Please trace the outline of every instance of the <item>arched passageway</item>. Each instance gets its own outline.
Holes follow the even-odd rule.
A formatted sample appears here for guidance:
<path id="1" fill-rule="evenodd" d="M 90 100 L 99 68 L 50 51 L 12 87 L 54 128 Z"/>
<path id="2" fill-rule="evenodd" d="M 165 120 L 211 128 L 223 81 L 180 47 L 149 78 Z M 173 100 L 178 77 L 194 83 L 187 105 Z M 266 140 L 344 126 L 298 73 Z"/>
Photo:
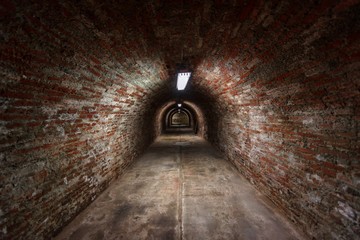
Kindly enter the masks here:
<path id="1" fill-rule="evenodd" d="M 133 230 L 145 238 L 168 237 L 201 238 L 263 238 L 265 230 L 271 237 L 284 238 L 290 221 L 307 239 L 358 239 L 360 232 L 359 98 L 360 4 L 358 0 L 279 1 L 265 0 L 216 0 L 198 1 L 176 0 L 47 0 L 37 1 L 1 0 L 0 8 L 0 239 L 49 239 L 55 236 L 89 205 L 95 211 L 106 211 L 107 203 L 115 208 L 109 216 L 95 213 L 96 219 L 90 216 L 64 235 L 76 240 L 82 236 L 97 239 L 114 236 L 122 228 L 125 238 Z M 111 195 L 100 195 L 112 184 Z M 261 204 L 260 194 L 273 204 Z M 257 193 L 253 196 L 240 193 L 239 189 Z M 247 214 L 246 209 L 253 207 L 255 215 Z M 245 181 L 249 182 L 257 190 L 251 190 Z M 161 197 L 158 190 L 171 195 Z M 285 217 L 285 221 L 280 220 L 277 213 Z M 271 209 L 279 209 L 270 216 Z M 107 230 L 97 229 L 107 225 Z"/>
<path id="2" fill-rule="evenodd" d="M 167 125 L 168 128 L 181 128 L 190 127 L 193 125 L 190 113 L 185 109 L 176 109 L 168 114 Z"/>
<path id="3" fill-rule="evenodd" d="M 204 128 L 203 112 L 194 104 L 184 103 L 176 103 L 172 102 L 169 104 L 165 104 L 160 111 L 161 112 L 158 121 L 160 120 L 162 122 L 155 125 L 161 125 L 161 133 L 166 133 L 187 132 L 191 132 L 197 135 L 202 135 L 203 133 L 198 130 Z"/>

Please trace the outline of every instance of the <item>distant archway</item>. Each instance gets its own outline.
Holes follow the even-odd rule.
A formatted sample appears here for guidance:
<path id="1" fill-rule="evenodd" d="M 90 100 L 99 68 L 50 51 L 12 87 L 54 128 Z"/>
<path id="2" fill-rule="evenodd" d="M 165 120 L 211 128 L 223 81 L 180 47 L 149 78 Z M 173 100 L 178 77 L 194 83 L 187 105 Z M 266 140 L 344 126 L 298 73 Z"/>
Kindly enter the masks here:
<path id="1" fill-rule="evenodd" d="M 190 122 L 190 118 L 188 114 L 184 111 L 179 109 L 180 110 L 176 111 L 170 115 L 169 120 L 169 126 L 172 127 L 189 127 L 191 126 Z"/>
<path id="2" fill-rule="evenodd" d="M 179 107 L 177 101 L 170 101 L 165 104 L 157 111 L 156 116 L 156 123 L 155 127 L 158 135 L 168 132 L 182 130 L 191 131 L 197 135 L 204 136 L 206 125 L 204 119 L 203 113 L 199 107 L 192 103 L 188 101 L 182 102 L 182 106 Z M 180 110 L 180 115 L 178 114 Z"/>

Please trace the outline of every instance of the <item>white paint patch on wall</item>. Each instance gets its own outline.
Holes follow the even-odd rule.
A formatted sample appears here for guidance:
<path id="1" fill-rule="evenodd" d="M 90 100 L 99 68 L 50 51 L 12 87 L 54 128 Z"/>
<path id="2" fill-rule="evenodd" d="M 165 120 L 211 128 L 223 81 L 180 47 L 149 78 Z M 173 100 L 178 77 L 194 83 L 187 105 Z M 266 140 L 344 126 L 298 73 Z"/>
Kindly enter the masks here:
<path id="1" fill-rule="evenodd" d="M 325 161 L 325 157 L 323 155 L 319 154 L 317 154 L 316 157 L 317 160 L 321 161 Z"/>
<path id="2" fill-rule="evenodd" d="M 308 194 L 308 198 L 310 202 L 315 203 L 317 204 L 321 202 L 322 198 L 318 195 L 317 196 L 316 192 L 311 192 L 309 193 Z"/>
<path id="3" fill-rule="evenodd" d="M 356 220 L 356 214 L 353 208 L 346 203 L 340 202 L 342 201 L 338 201 L 338 206 L 340 207 L 335 208 L 341 215 L 353 222 L 357 221 Z"/>

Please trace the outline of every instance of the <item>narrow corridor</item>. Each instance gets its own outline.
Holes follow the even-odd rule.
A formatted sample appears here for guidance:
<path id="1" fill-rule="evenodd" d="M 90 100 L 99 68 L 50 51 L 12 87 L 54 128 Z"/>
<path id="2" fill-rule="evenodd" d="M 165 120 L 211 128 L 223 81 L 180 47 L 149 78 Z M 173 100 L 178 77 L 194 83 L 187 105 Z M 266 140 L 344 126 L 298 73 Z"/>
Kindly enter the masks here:
<path id="1" fill-rule="evenodd" d="M 72 221 L 55 239 L 59 239 L 186 239 L 301 239 L 300 235 L 294 231 L 290 224 L 280 216 L 272 205 L 243 178 L 231 164 L 227 161 L 204 140 L 197 136 L 186 134 L 171 134 L 160 136 L 154 144 L 118 179 L 87 208 Z"/>

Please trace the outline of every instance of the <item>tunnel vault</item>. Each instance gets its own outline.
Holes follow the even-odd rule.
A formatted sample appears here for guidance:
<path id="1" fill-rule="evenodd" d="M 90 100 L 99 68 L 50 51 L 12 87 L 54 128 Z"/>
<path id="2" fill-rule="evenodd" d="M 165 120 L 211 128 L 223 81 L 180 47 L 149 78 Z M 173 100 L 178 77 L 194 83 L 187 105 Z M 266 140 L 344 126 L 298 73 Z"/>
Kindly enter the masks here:
<path id="1" fill-rule="evenodd" d="M 182 109 L 174 109 L 170 110 L 166 116 L 166 127 L 169 128 L 183 128 L 190 127 L 194 126 L 193 121 L 193 119 L 191 113 L 186 109 L 184 108 L 180 108 Z"/>
<path id="2" fill-rule="evenodd" d="M 35 1 L 2 0 L 0 4 L 0 16 L 2 33 L 0 51 L 0 163 L 0 239 L 39 239 L 52 237 L 103 191 L 165 130 L 168 122 L 167 114 L 181 100 L 190 119 L 190 126 L 197 135 L 203 137 L 223 153 L 242 175 L 279 208 L 283 214 L 310 238 L 321 239 L 353 239 L 359 236 L 359 118 L 359 57 L 360 5 L 358 1 L 227 1 L 137 1 L 89 0 Z M 175 85 L 176 73 L 185 65 L 193 74 L 188 87 L 182 92 L 177 91 Z"/>

